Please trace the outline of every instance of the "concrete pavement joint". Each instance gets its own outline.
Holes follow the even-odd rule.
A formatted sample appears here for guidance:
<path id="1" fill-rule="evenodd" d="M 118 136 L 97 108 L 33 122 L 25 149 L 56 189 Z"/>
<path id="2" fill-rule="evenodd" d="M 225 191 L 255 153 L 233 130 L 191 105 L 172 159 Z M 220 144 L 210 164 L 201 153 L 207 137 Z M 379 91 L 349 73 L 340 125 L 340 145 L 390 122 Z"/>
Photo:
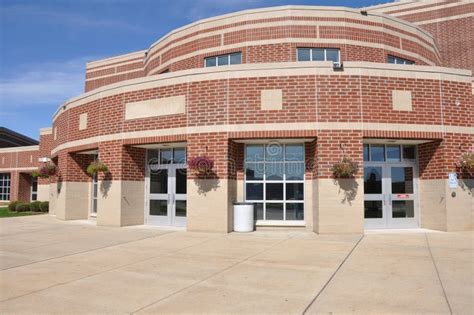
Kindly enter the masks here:
<path id="1" fill-rule="evenodd" d="M 230 270 L 239 265 L 259 255 L 292 238 L 292 235 L 290 237 L 283 239 L 268 247 L 233 264 L 202 279 L 193 283 L 166 296 L 155 301 L 136 310 L 131 312 L 130 314 L 134 314 L 142 310 L 152 306 L 172 297 L 173 296 L 181 293 L 193 287 L 218 275 Z"/>
<path id="2" fill-rule="evenodd" d="M 344 264 L 354 251 L 357 247 L 364 237 L 366 235 L 362 235 L 355 245 L 354 246 L 339 265 L 317 294 L 307 306 L 302 313 L 302 314 L 306 314 L 308 310 L 314 303 L 322 293 L 332 280 Z"/>
<path id="3" fill-rule="evenodd" d="M 155 256 L 146 258 L 142 260 L 135 261 L 130 263 L 118 266 L 87 275 L 79 278 L 68 281 L 57 283 L 47 287 L 37 290 L 33 291 L 17 296 L 9 298 L 4 300 L 0 300 L 0 302 L 4 302 L 12 300 L 26 296 L 32 294 L 39 292 L 55 287 L 67 284 L 88 278 L 101 274 L 120 269 L 121 268 L 133 265 L 133 264 L 142 263 L 155 258 L 169 256 L 180 251 L 190 248 L 194 246 L 203 244 L 214 239 L 213 237 L 202 242 L 181 248 L 177 250 L 164 254 L 160 254 Z M 174 233 L 176 232 L 171 232 L 169 233 L 165 233 L 154 237 L 159 237 L 170 234 Z M 127 244 L 135 241 L 131 241 L 121 244 Z M 62 257 L 72 256 L 76 254 L 68 255 Z M 113 245 L 108 247 L 114 247 L 118 245 Z M 136 240 L 137 241 L 144 240 L 142 239 Z M 94 251 L 93 249 L 89 251 Z M 61 256 L 57 258 L 62 258 Z"/>
<path id="4" fill-rule="evenodd" d="M 160 237 L 168 234 L 175 233 L 173 232 L 169 232 L 158 235 L 151 236 L 138 239 L 122 243 L 111 244 L 99 247 L 86 250 L 73 253 L 65 255 L 54 257 L 49 258 L 32 262 L 3 269 L 0 270 L 1 271 L 12 269 L 29 265 L 33 264 L 47 261 L 76 255 L 94 251 L 111 247 L 119 246 L 125 244 L 133 243 L 134 242 L 143 240 L 156 237 Z"/>
<path id="5" fill-rule="evenodd" d="M 451 315 L 453 314 L 452 309 L 450 304 L 442 281 L 433 255 L 431 249 L 428 238 L 427 234 L 425 232 L 425 237 L 429 253 L 430 253 L 431 259 L 435 269 L 438 279 L 442 289 L 443 293 L 444 296 Z"/>

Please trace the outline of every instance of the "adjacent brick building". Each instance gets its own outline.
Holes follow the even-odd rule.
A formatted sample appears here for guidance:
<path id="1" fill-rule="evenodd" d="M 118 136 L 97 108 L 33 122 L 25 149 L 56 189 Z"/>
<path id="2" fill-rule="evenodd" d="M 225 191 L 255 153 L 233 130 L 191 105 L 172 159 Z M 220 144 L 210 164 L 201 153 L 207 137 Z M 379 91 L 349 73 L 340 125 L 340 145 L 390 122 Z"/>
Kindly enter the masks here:
<path id="1" fill-rule="evenodd" d="M 340 7 L 287 6 L 244 11 L 199 21 L 170 32 L 145 50 L 87 63 L 85 93 L 62 104 L 54 114 L 52 128 L 42 130 L 39 148 L 34 149 L 36 168 L 40 162 L 36 158 L 50 158 L 58 167 L 58 175 L 40 181 L 39 197 L 50 200 L 50 211 L 60 219 L 85 219 L 96 216 L 97 224 L 118 226 L 140 224 L 177 225 L 195 231 L 232 231 L 234 201 L 254 203 L 256 226 L 296 226 L 320 233 L 359 233 L 371 228 L 430 228 L 442 230 L 468 230 L 473 228 L 473 175 L 458 169 L 456 163 L 462 154 L 474 150 L 473 55 L 472 3 L 447 1 L 430 4 L 415 2 L 394 3 L 357 10 Z M 352 178 L 334 178 L 332 167 L 345 158 L 357 163 L 359 170 Z M 187 161 L 197 157 L 209 157 L 214 163 L 212 170 L 202 175 L 187 168 Z M 95 158 L 108 165 L 109 173 L 91 177 L 85 170 Z M 457 189 L 448 186 L 448 173 L 456 173 L 460 180 Z M 15 156 L 0 150 L 0 158 L 21 160 Z"/>

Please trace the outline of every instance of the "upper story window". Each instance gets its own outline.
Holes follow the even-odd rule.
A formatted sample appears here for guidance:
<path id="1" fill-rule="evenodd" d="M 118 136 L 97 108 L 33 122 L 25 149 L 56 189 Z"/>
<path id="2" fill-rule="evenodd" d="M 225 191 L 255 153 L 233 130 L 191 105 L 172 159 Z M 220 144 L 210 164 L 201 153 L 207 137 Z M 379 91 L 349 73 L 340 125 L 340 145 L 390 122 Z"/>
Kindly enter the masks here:
<path id="1" fill-rule="evenodd" d="M 227 65 L 240 64 L 242 63 L 242 55 L 241 51 L 236 53 L 214 56 L 205 58 L 204 63 L 205 67 L 223 66 Z"/>
<path id="2" fill-rule="evenodd" d="M 410 60 L 394 56 L 389 55 L 387 61 L 388 63 L 397 64 L 406 64 L 410 65 L 415 64 L 415 62 Z"/>
<path id="3" fill-rule="evenodd" d="M 332 61 L 337 64 L 340 64 L 340 50 L 335 48 L 297 48 L 297 61 Z"/>

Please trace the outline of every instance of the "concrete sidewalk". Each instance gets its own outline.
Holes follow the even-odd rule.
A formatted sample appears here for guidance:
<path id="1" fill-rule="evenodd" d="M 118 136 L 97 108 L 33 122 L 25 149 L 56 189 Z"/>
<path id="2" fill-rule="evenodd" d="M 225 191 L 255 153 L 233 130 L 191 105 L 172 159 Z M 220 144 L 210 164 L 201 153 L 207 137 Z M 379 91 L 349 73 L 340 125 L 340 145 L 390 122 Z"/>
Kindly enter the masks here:
<path id="1" fill-rule="evenodd" d="M 352 312 L 364 314 L 403 313 L 435 313 L 474 314 L 474 266 L 473 233 L 384 233 L 380 234 L 320 236 L 312 233 L 263 231 L 246 234 L 212 234 L 175 231 L 144 227 L 110 228 L 97 226 L 83 222 L 63 222 L 47 215 L 0 219 L 0 314 L 36 313 L 161 313 L 243 313 L 247 314 L 280 313 L 298 314 L 329 313 L 343 314 Z"/>

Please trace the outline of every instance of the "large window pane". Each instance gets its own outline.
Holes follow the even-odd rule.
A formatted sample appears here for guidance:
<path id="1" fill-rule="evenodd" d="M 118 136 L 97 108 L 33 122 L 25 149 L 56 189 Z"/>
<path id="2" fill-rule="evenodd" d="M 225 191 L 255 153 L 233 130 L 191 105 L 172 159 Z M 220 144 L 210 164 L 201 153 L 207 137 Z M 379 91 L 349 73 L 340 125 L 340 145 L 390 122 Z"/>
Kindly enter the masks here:
<path id="1" fill-rule="evenodd" d="M 385 146 L 383 145 L 371 145 L 370 148 L 370 160 L 373 161 L 385 161 Z"/>
<path id="2" fill-rule="evenodd" d="M 392 192 L 392 194 L 413 194 L 413 167 L 392 167 L 391 170 Z"/>
<path id="3" fill-rule="evenodd" d="M 205 66 L 208 67 L 212 67 L 217 65 L 217 58 L 215 57 L 210 57 L 205 59 Z"/>
<path id="4" fill-rule="evenodd" d="M 167 200 L 150 200 L 150 205 L 149 214 L 151 215 L 155 215 L 166 216 L 167 214 Z"/>
<path id="5" fill-rule="evenodd" d="M 324 61 L 325 59 L 324 53 L 324 49 L 316 48 L 315 47 L 312 51 L 312 60 L 315 61 Z"/>
<path id="6" fill-rule="evenodd" d="M 248 161 L 263 161 L 264 159 L 264 145 L 247 145 L 246 148 L 246 155 L 245 160 Z"/>
<path id="7" fill-rule="evenodd" d="M 311 48 L 299 48 L 297 49 L 298 55 L 298 61 L 309 61 L 311 60 L 310 49 Z"/>
<path id="8" fill-rule="evenodd" d="M 273 143 L 266 145 L 247 145 L 245 157 L 246 201 L 254 202 L 255 211 L 254 216 L 256 220 L 304 220 L 304 202 L 304 185 L 305 159 L 304 144 L 284 144 Z M 284 209 L 288 210 L 287 215 L 284 215 Z M 285 198 L 289 202 L 285 204 Z"/>
<path id="9" fill-rule="evenodd" d="M 304 145 L 300 144 L 288 144 L 286 145 L 285 146 L 285 160 L 288 161 L 304 161 Z"/>
<path id="10" fill-rule="evenodd" d="M 266 200 L 283 200 L 283 183 L 266 183 Z"/>
<path id="11" fill-rule="evenodd" d="M 261 183 L 246 183 L 246 199 L 249 200 L 263 200 L 263 184 Z"/>
<path id="12" fill-rule="evenodd" d="M 286 220 L 304 220 L 304 203 L 287 203 L 286 206 Z"/>
<path id="13" fill-rule="evenodd" d="M 272 180 L 272 181 L 277 180 L 283 180 L 284 168 L 284 163 L 266 163 L 265 166 L 265 171 L 266 179 L 267 181 Z"/>
<path id="14" fill-rule="evenodd" d="M 400 156 L 401 154 L 399 145 L 388 145 L 386 146 L 387 154 L 387 161 L 391 161 L 392 162 L 396 161 L 400 161 Z"/>
<path id="15" fill-rule="evenodd" d="M 381 194 L 382 192 L 382 168 L 380 167 L 364 167 L 364 194 Z"/>
<path id="16" fill-rule="evenodd" d="M 364 201 L 364 216 L 366 219 L 375 218 L 382 218 L 382 201 Z"/>
<path id="17" fill-rule="evenodd" d="M 408 160 L 414 160 L 416 157 L 416 146 L 414 145 L 403 145 L 403 159 Z"/>
<path id="18" fill-rule="evenodd" d="M 264 168 L 264 164 L 262 163 L 246 163 L 246 180 L 263 180 Z"/>
<path id="19" fill-rule="evenodd" d="M 273 144 L 266 145 L 265 158 L 268 161 L 282 161 L 283 159 L 283 145 L 277 143 L 273 143 Z"/>
<path id="20" fill-rule="evenodd" d="M 186 207 L 186 200 L 176 200 L 176 217 L 186 217 L 187 210 Z"/>
<path id="21" fill-rule="evenodd" d="M 168 191 L 168 174 L 167 170 L 163 169 L 156 171 L 152 171 L 150 174 L 150 193 L 153 194 L 166 194 Z"/>
<path id="22" fill-rule="evenodd" d="M 183 168 L 179 169 L 176 169 L 176 193 L 179 194 L 186 194 L 187 188 L 187 170 Z"/>
<path id="23" fill-rule="evenodd" d="M 175 148 L 174 151 L 173 163 L 178 164 L 182 164 L 186 163 L 186 153 L 185 148 Z"/>
<path id="24" fill-rule="evenodd" d="M 326 52 L 326 60 L 328 61 L 332 61 L 336 63 L 339 63 L 339 50 L 337 49 L 327 49 Z"/>
<path id="25" fill-rule="evenodd" d="M 302 183 L 286 183 L 286 200 L 304 200 L 304 184 Z"/>
<path id="26" fill-rule="evenodd" d="M 395 218 L 413 218 L 414 216 L 414 201 L 412 200 L 396 200 L 392 202 L 392 217 Z"/>
<path id="27" fill-rule="evenodd" d="M 267 203 L 266 206 L 266 220 L 283 220 L 283 204 L 281 203 Z"/>
<path id="28" fill-rule="evenodd" d="M 304 179 L 305 165 L 304 163 L 286 163 L 286 167 L 285 172 L 286 176 L 286 180 L 302 180 Z"/>
<path id="29" fill-rule="evenodd" d="M 254 203 L 254 219 L 257 220 L 262 220 L 264 219 L 263 212 L 263 203 Z"/>
<path id="30" fill-rule="evenodd" d="M 160 151 L 160 163 L 163 164 L 171 164 L 172 162 L 172 157 L 173 153 L 172 149 L 163 149 L 161 150 Z"/>
<path id="31" fill-rule="evenodd" d="M 364 144 L 363 147 L 363 157 L 364 161 L 369 161 L 369 146 L 368 144 Z"/>
<path id="32" fill-rule="evenodd" d="M 147 155 L 148 160 L 148 164 L 151 165 L 159 164 L 159 151 L 157 150 L 148 150 Z"/>
<path id="33" fill-rule="evenodd" d="M 230 64 L 241 64 L 242 62 L 242 60 L 241 53 L 235 53 L 230 55 Z"/>
<path id="34" fill-rule="evenodd" d="M 218 66 L 227 65 L 229 64 L 229 57 L 228 55 L 224 55 L 222 56 L 218 56 Z"/>

